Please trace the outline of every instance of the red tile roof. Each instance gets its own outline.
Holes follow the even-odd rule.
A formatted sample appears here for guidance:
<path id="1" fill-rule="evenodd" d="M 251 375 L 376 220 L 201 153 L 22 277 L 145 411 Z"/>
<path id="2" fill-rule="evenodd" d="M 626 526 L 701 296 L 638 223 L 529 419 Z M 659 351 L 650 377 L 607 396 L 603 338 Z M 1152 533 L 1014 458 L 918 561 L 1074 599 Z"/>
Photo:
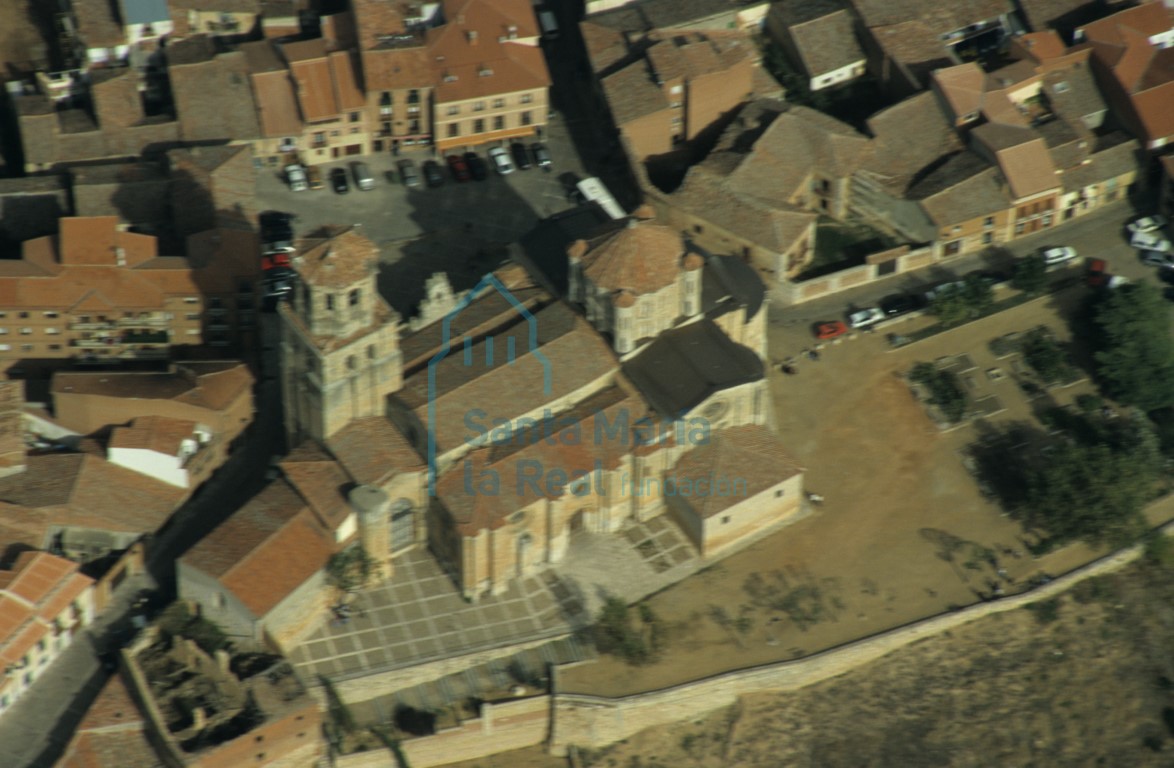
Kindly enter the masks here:
<path id="1" fill-rule="evenodd" d="M 729 493 L 716 492 L 692 495 L 688 499 L 698 516 L 705 519 L 803 472 L 804 468 L 785 450 L 779 437 L 766 426 L 748 425 L 720 430 L 711 434 L 708 443 L 693 448 L 681 458 L 667 476 L 678 482 L 688 481 L 694 488 L 698 488 L 698 481 L 726 480 L 739 490 Z"/>
<path id="2" fill-rule="evenodd" d="M 653 293 L 674 283 L 681 269 L 681 261 L 685 252 L 684 242 L 676 230 L 663 225 L 629 219 L 627 226 L 615 229 L 586 243 L 586 249 L 580 258 L 585 276 L 596 285 L 608 292 L 626 290 L 638 295 Z"/>

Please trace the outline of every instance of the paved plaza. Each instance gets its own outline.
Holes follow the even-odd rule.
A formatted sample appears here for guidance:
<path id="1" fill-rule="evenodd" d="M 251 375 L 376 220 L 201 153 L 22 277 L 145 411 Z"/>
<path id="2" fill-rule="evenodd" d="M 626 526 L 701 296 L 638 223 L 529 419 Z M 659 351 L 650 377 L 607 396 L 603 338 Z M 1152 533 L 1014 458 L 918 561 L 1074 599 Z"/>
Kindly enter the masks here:
<path id="1" fill-rule="evenodd" d="M 325 616 L 322 625 L 291 654 L 291 659 L 306 681 L 322 676 L 348 678 L 517 643 L 564 636 L 590 624 L 604 597 L 612 593 L 632 601 L 692 574 L 698 563 L 697 553 L 672 521 L 662 516 L 615 534 L 579 534 L 574 538 L 565 561 L 538 574 L 513 582 L 505 593 L 470 603 L 461 598 L 453 582 L 426 549 L 416 549 L 394 560 L 395 573 L 389 582 L 362 590 L 354 597 L 352 615 L 345 623 Z"/>

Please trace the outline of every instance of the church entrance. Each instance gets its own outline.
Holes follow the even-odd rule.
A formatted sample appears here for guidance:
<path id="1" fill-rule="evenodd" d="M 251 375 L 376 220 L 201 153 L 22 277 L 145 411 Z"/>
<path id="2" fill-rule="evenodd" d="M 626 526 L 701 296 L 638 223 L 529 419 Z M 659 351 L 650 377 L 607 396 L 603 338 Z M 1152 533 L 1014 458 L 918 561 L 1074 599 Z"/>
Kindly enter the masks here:
<path id="1" fill-rule="evenodd" d="M 528 565 L 532 547 L 532 536 L 528 533 L 524 533 L 517 541 L 517 577 L 524 577 L 526 568 Z"/>
<path id="2" fill-rule="evenodd" d="M 571 517 L 569 521 L 569 531 L 572 536 L 582 533 L 585 529 L 585 510 L 577 510 Z"/>

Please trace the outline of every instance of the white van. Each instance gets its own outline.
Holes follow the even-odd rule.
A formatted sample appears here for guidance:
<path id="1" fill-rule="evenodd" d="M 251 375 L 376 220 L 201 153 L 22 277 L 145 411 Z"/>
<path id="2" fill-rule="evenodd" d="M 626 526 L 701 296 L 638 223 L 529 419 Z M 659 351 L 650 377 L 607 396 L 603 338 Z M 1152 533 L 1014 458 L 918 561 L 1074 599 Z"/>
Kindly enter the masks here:
<path id="1" fill-rule="evenodd" d="M 367 164 L 363 162 L 358 162 L 353 164 L 353 173 L 355 182 L 359 189 L 367 191 L 374 189 L 375 185 L 375 180 L 371 173 Z"/>

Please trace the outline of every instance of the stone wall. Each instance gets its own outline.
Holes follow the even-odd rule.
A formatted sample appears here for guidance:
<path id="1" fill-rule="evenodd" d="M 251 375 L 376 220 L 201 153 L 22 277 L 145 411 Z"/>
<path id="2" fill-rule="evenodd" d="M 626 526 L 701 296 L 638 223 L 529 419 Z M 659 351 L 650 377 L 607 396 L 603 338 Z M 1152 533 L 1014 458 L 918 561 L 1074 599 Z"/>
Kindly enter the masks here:
<path id="1" fill-rule="evenodd" d="M 874 262 L 838 271 L 821 277 L 799 282 L 783 282 L 776 285 L 772 291 L 771 296 L 784 305 L 791 306 L 822 298 L 898 275 L 902 275 L 936 263 L 930 248 L 919 248 L 901 254 L 893 258 L 887 258 L 888 252 L 876 255 Z"/>
<path id="2" fill-rule="evenodd" d="M 1143 550 L 1140 544 L 1108 556 L 1027 593 L 976 605 L 956 612 L 942 614 L 805 658 L 725 673 L 665 689 L 618 698 L 558 692 L 558 667 L 553 670 L 554 693 L 552 704 L 550 747 L 553 754 L 566 754 L 569 745 L 597 748 L 628 738 L 644 729 L 694 718 L 735 703 L 739 696 L 756 692 L 796 690 L 852 670 L 921 639 L 931 637 L 992 614 L 1019 609 L 1028 604 L 1057 596 L 1084 579 L 1118 570 L 1139 558 Z M 1174 522 L 1163 527 L 1164 535 L 1174 534 Z"/>
<path id="3" fill-rule="evenodd" d="M 482 706 L 480 717 L 466 721 L 456 727 L 444 729 L 432 735 L 403 741 L 400 745 L 408 764 L 413 768 L 430 768 L 460 761 L 477 759 L 502 752 L 519 749 L 541 743 L 547 738 L 549 728 L 550 696 L 544 695 Z M 384 768 L 395 763 L 383 749 L 337 757 L 334 762 L 335 768 Z"/>

